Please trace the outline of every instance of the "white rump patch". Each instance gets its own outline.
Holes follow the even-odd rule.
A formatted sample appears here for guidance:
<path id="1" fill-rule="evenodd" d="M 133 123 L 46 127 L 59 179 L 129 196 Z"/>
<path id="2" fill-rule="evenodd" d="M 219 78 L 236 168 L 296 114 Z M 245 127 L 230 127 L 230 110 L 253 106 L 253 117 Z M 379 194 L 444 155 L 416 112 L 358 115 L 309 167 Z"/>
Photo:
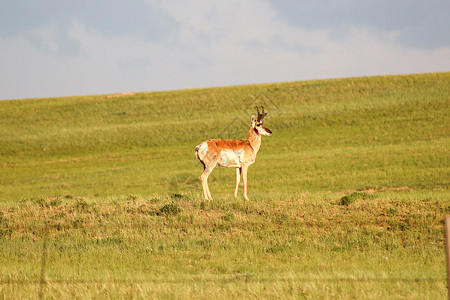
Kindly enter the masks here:
<path id="1" fill-rule="evenodd" d="M 198 147 L 197 154 L 198 152 L 198 156 L 203 162 L 203 158 L 206 156 L 208 148 L 207 142 L 202 142 L 201 144 L 196 147 L 197 149 Z"/>

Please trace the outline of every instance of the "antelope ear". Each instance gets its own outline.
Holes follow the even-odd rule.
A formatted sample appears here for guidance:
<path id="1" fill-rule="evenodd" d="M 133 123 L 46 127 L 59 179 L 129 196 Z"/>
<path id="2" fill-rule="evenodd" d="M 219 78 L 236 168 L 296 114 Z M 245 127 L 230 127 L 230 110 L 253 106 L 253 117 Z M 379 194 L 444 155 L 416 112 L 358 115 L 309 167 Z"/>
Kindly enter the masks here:
<path id="1" fill-rule="evenodd" d="M 252 115 L 251 118 L 252 126 L 255 122 L 256 124 L 256 119 L 254 115 Z"/>

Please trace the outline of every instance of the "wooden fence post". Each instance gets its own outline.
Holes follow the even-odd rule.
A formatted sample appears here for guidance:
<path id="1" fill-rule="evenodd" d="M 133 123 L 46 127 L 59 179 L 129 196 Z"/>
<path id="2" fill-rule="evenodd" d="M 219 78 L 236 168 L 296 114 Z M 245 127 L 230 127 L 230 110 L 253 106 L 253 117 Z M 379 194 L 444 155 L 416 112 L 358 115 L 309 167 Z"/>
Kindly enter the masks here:
<path id="1" fill-rule="evenodd" d="M 445 237 L 446 258 L 447 277 L 447 281 L 448 299 L 450 300 L 450 216 L 446 216 L 444 221 Z"/>

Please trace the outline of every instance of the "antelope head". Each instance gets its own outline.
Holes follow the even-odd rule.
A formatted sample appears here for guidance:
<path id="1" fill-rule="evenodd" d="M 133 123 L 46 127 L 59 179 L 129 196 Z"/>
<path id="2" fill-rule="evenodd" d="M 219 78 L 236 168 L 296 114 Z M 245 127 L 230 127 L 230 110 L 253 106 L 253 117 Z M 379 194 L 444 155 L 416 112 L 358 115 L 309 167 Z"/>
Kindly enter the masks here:
<path id="1" fill-rule="evenodd" d="M 269 136 L 273 133 L 269 129 L 263 126 L 263 118 L 268 114 L 264 112 L 264 108 L 262 105 L 262 113 L 259 112 L 259 108 L 257 107 L 258 116 L 256 119 L 254 115 L 253 114 L 251 119 L 252 125 L 252 127 L 255 131 L 261 135 L 268 136 Z"/>

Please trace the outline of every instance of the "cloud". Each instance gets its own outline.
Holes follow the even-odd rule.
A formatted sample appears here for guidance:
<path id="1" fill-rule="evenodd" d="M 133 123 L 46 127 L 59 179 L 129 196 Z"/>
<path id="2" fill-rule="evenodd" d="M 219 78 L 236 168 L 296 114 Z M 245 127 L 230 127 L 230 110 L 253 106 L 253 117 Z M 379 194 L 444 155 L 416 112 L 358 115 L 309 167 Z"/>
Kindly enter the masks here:
<path id="1" fill-rule="evenodd" d="M 207 77 L 193 77 L 203 79 L 193 85 L 212 85 L 263 82 L 320 78 L 418 72 L 445 71 L 450 69 L 449 55 L 450 47 L 442 47 L 435 49 L 418 49 L 403 45 L 399 42 L 400 32 L 396 30 L 379 31 L 369 27 L 363 28 L 353 27 L 338 36 L 333 36 L 334 28 L 320 29 L 307 29 L 289 24 L 273 8 L 268 1 L 223 1 L 215 2 L 199 0 L 182 4 L 171 1 L 159 1 L 147 0 L 153 7 L 162 11 L 179 25 L 180 30 L 172 34 L 173 43 L 209 63 L 206 69 L 209 73 Z"/>
<path id="2" fill-rule="evenodd" d="M 266 1 L 215 1 L 197 0 L 175 4 L 171 1 L 146 0 L 149 15 L 162 14 L 164 34 L 155 39 L 142 38 L 142 32 L 114 35 L 95 28 L 76 18 L 71 18 L 63 29 L 55 22 L 50 22 L 27 31 L 20 35 L 0 38 L 0 49 L 2 49 L 0 78 L 1 82 L 0 99 L 31 97 L 38 97 L 160 90 L 256 83 L 354 76 L 450 71 L 450 47 L 440 47 L 432 49 L 421 49 L 399 43 L 400 32 L 393 30 L 380 31 L 369 27 L 353 27 L 336 36 L 332 28 L 305 28 L 289 23 Z M 156 31 L 159 24 L 154 24 Z"/>
<path id="3" fill-rule="evenodd" d="M 450 25 L 448 15 L 450 8 L 450 2 L 443 0 L 398 0 L 394 1 L 388 0 L 367 1 L 355 0 L 323 0 L 319 1 L 309 0 L 300 1 L 294 0 L 285 0 L 281 1 L 270 1 L 274 9 L 291 25 L 310 29 L 329 28 L 334 36 L 344 34 L 350 28 L 369 28 L 374 32 L 378 31 L 383 32 L 394 31 L 398 33 L 397 41 L 405 45 L 426 49 L 434 49 L 450 45 Z"/>

